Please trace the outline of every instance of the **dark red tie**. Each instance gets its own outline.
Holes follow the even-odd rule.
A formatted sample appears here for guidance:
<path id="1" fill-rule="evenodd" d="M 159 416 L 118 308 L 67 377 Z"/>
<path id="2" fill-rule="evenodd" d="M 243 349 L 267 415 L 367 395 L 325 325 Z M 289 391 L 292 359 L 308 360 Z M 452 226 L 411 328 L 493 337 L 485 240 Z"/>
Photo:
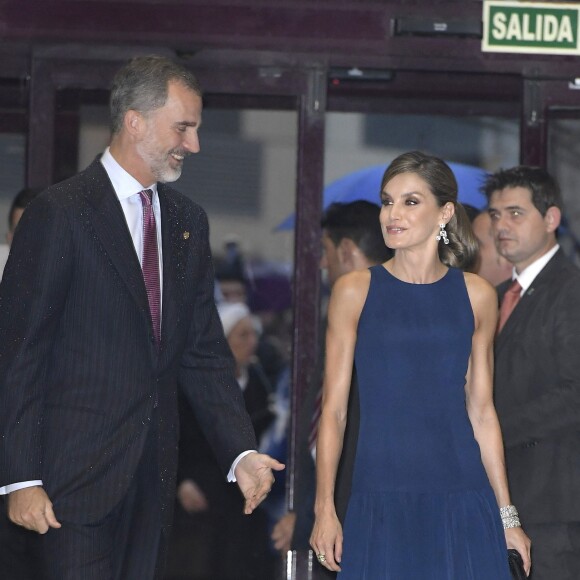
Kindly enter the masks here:
<path id="1" fill-rule="evenodd" d="M 516 278 L 512 283 L 507 290 L 503 298 L 500 309 L 498 328 L 497 332 L 500 333 L 507 320 L 516 306 L 520 298 L 522 288 Z"/>
<path id="2" fill-rule="evenodd" d="M 143 245 L 142 268 L 148 299 L 156 344 L 159 346 L 160 340 L 160 291 L 159 258 L 158 252 L 156 223 L 152 205 L 152 190 L 148 189 L 143 191 L 139 192 L 143 207 Z"/>

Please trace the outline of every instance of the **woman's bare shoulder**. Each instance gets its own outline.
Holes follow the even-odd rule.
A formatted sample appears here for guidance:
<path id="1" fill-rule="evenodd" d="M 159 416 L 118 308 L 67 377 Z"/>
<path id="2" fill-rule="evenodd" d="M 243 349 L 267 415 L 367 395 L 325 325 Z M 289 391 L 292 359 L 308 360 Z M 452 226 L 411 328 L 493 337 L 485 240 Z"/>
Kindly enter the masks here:
<path id="1" fill-rule="evenodd" d="M 472 301 L 483 302 L 497 302 L 497 294 L 495 288 L 483 278 L 476 274 L 468 272 L 463 272 L 468 293 Z"/>
<path id="2" fill-rule="evenodd" d="M 330 306 L 338 307 L 360 312 L 367 296 L 371 278 L 370 270 L 352 271 L 340 277 L 333 286 Z"/>
<path id="3" fill-rule="evenodd" d="M 477 274 L 465 272 L 464 274 L 466 286 L 468 294 L 476 320 L 479 326 L 479 321 L 488 320 L 494 325 L 497 315 L 497 308 L 498 302 L 496 289 L 491 284 Z"/>
<path id="4" fill-rule="evenodd" d="M 371 274 L 369 270 L 358 270 L 342 275 L 335 283 L 333 289 L 333 294 L 344 295 L 349 298 L 355 298 L 361 294 L 366 295 L 370 286 Z"/>

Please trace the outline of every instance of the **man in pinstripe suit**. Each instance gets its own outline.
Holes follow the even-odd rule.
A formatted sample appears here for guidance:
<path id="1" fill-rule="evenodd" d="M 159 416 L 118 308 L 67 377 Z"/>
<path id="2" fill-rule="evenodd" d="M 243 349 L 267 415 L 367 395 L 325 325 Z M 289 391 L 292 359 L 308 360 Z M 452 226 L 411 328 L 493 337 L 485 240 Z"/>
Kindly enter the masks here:
<path id="1" fill-rule="evenodd" d="M 14 523 L 39 532 L 38 547 L 42 577 L 51 580 L 143 580 L 160 577 L 171 516 L 177 453 L 177 389 L 182 388 L 216 454 L 225 476 L 237 482 L 246 499 L 245 512 L 249 514 L 269 492 L 273 479 L 271 470 L 284 467 L 266 455 L 255 453 L 256 442 L 234 376 L 232 359 L 213 303 L 213 271 L 209 246 L 207 217 L 201 208 L 165 184 L 179 178 L 184 157 L 199 151 L 198 130 L 201 120 L 201 92 L 195 77 L 187 70 L 161 57 L 135 58 L 116 75 L 111 93 L 112 141 L 103 155 L 77 176 L 49 188 L 29 206 L 17 230 L 0 289 L 0 493 L 8 494 L 8 515 Z M 160 296 L 160 306 L 149 303 L 143 256 L 157 237 L 155 285 Z M 153 213 L 153 233 L 148 242 L 143 219 L 146 210 Z M 144 189 L 149 197 L 149 209 L 141 205 Z"/>

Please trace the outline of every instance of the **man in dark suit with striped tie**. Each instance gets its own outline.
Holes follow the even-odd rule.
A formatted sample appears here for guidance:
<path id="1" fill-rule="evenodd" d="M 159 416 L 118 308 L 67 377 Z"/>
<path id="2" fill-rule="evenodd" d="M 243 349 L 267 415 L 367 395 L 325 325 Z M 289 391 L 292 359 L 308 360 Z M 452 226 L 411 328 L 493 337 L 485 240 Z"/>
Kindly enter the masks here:
<path id="1" fill-rule="evenodd" d="M 38 532 L 39 578 L 54 580 L 146 580 L 160 577 L 172 512 L 178 438 L 177 389 L 183 389 L 217 457 L 225 477 L 237 482 L 246 499 L 245 512 L 249 514 L 267 494 L 273 481 L 272 470 L 284 467 L 268 456 L 253 452 L 257 444 L 233 373 L 233 361 L 214 305 L 213 272 L 205 211 L 166 184 L 179 178 L 185 156 L 199 151 L 198 133 L 202 107 L 200 86 L 190 71 L 162 57 L 141 57 L 133 60 L 116 75 L 111 94 L 112 141 L 103 155 L 77 176 L 49 188 L 29 206 L 17 229 L 0 289 L 0 493 L 8 494 L 8 513 L 12 522 Z"/>
<path id="2" fill-rule="evenodd" d="M 495 403 L 502 430 L 511 496 L 520 514 L 521 521 L 532 542 L 532 580 L 578 580 L 580 574 L 580 272 L 564 255 L 557 242 L 556 231 L 560 223 L 562 203 L 558 184 L 543 168 L 521 166 L 497 172 L 488 178 L 485 189 L 488 196 L 492 230 L 498 250 L 514 267 L 512 278 L 498 287 L 501 303 L 498 330 L 495 346 Z"/>

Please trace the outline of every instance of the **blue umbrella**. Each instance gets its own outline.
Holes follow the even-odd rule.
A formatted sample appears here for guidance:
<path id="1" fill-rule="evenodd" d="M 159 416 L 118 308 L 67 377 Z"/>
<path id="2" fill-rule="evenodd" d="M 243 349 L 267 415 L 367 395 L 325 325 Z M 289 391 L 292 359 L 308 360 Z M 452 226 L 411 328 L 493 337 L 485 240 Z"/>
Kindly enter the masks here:
<path id="1" fill-rule="evenodd" d="M 329 184 L 323 191 L 323 208 L 326 209 L 331 203 L 348 203 L 360 200 L 365 200 L 380 205 L 379 191 L 383 175 L 388 165 L 382 164 L 365 168 L 348 174 Z M 462 203 L 471 205 L 478 209 L 486 208 L 487 202 L 486 197 L 479 191 L 487 175 L 483 169 L 473 166 L 456 163 L 448 163 L 454 174 L 458 183 L 458 197 Z M 292 213 L 276 227 L 275 231 L 293 229 L 295 217 Z"/>

